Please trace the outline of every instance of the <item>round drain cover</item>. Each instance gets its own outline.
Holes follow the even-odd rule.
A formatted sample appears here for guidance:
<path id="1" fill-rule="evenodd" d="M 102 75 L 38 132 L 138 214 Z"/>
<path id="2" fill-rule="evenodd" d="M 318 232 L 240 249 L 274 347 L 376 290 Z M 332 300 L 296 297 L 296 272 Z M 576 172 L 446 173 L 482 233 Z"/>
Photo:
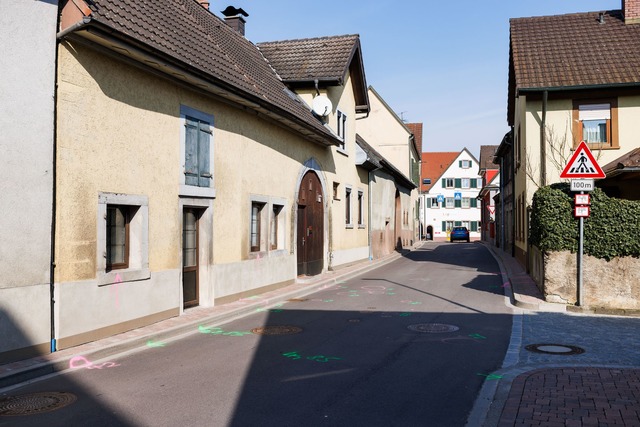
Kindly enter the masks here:
<path id="1" fill-rule="evenodd" d="M 416 332 L 429 333 L 444 333 L 453 332 L 459 330 L 459 327 L 453 325 L 433 323 L 429 323 L 425 324 L 416 324 L 408 326 L 408 329 Z"/>
<path id="2" fill-rule="evenodd" d="M 276 326 L 267 326 L 255 328 L 251 330 L 252 333 L 260 335 L 278 335 L 295 334 L 301 332 L 302 328 L 295 326 L 283 326 L 280 325 Z"/>
<path id="3" fill-rule="evenodd" d="M 526 350 L 538 353 L 560 355 L 570 355 L 581 354 L 585 352 L 585 350 L 579 347 L 569 345 L 557 344 L 533 344 L 525 347 Z"/>
<path id="4" fill-rule="evenodd" d="M 65 392 L 40 392 L 15 396 L 11 396 L 4 398 L 0 398 L 0 416 L 18 416 L 42 413 L 53 411 L 64 407 L 76 401 L 77 397 L 73 394 Z"/>

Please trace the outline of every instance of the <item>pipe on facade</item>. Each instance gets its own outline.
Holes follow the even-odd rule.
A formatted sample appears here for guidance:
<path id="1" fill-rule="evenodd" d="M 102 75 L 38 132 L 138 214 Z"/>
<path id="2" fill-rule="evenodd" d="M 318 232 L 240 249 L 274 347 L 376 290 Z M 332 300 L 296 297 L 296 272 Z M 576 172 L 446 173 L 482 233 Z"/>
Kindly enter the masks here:
<path id="1" fill-rule="evenodd" d="M 61 31 L 56 34 L 56 37 L 58 40 L 62 39 L 67 35 L 78 30 L 79 30 L 87 25 L 91 22 L 92 18 L 89 16 L 84 16 L 81 20 Z"/>
<path id="2" fill-rule="evenodd" d="M 542 104 L 542 111 L 541 126 L 540 130 L 541 136 L 540 154 L 541 158 L 540 175 L 540 186 L 546 186 L 546 124 L 546 120 L 548 97 L 548 91 L 545 90 L 543 93 Z"/>

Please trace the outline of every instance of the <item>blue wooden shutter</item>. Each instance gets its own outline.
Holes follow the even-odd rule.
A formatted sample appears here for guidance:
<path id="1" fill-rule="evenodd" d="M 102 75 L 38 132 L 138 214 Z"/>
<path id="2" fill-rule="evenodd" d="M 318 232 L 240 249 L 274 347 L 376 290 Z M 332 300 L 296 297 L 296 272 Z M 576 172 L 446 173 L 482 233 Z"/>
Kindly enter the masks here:
<path id="1" fill-rule="evenodd" d="M 470 225 L 471 229 L 470 231 L 475 232 L 479 231 L 478 230 L 478 222 L 476 221 L 472 221 Z"/>
<path id="2" fill-rule="evenodd" d="M 198 143 L 198 185 L 201 187 L 209 187 L 211 179 L 210 168 L 210 139 L 211 131 L 208 123 L 204 122 L 199 122 Z"/>
<path id="3" fill-rule="evenodd" d="M 473 178 L 470 183 L 471 184 L 471 188 L 477 188 L 477 179 Z"/>
<path id="4" fill-rule="evenodd" d="M 454 200 L 454 207 L 456 208 L 460 208 L 461 206 L 461 200 Z"/>
<path id="5" fill-rule="evenodd" d="M 432 203 L 431 198 L 427 198 L 427 208 L 431 208 L 432 207 Z"/>
<path id="6" fill-rule="evenodd" d="M 442 201 L 442 208 L 446 208 L 446 199 L 445 197 Z"/>
<path id="7" fill-rule="evenodd" d="M 475 198 L 470 198 L 470 207 L 475 208 L 477 208 L 477 199 Z"/>
<path id="8" fill-rule="evenodd" d="M 442 187 L 445 188 L 446 188 L 446 180 L 444 177 L 442 180 Z"/>
<path id="9" fill-rule="evenodd" d="M 442 221 L 442 231 L 445 232 L 447 231 L 446 225 L 446 221 Z"/>
<path id="10" fill-rule="evenodd" d="M 198 139 L 199 129 L 198 122 L 190 117 L 185 117 L 185 184 L 197 186 L 199 181 L 198 164 Z"/>
<path id="11" fill-rule="evenodd" d="M 456 178 L 455 181 L 455 188 L 461 188 L 461 180 L 460 178 Z"/>

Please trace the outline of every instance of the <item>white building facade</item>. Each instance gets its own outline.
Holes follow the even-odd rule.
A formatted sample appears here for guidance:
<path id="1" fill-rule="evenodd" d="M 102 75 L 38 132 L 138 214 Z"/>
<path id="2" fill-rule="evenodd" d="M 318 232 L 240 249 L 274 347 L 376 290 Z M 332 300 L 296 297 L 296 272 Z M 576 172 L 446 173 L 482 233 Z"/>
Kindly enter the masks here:
<path id="1" fill-rule="evenodd" d="M 430 240 L 439 241 L 449 241 L 449 233 L 454 226 L 463 226 L 469 228 L 471 240 L 479 240 L 481 236 L 481 203 L 477 198 L 482 187 L 482 179 L 479 173 L 479 165 L 477 159 L 465 148 L 440 176 L 427 193 L 422 194 L 423 217 L 426 233 L 425 237 Z"/>

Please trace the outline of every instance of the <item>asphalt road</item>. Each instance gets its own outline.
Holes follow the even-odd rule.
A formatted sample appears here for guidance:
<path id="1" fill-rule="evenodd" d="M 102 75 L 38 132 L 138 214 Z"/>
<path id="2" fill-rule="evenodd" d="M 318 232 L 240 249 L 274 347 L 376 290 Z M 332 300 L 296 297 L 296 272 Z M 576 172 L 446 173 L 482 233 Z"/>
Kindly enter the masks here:
<path id="1" fill-rule="evenodd" d="M 191 336 L 104 361 L 76 361 L 77 368 L 11 391 L 13 395 L 37 392 L 70 392 L 78 399 L 64 408 L 47 413 L 18 417 L 0 417 L 0 426 L 388 426 L 463 426 L 484 381 L 496 380 L 489 374 L 500 368 L 509 343 L 512 315 L 505 299 L 497 263 L 483 245 L 471 243 L 429 243 L 405 257 L 350 280 L 219 327 L 202 325 Z"/>

